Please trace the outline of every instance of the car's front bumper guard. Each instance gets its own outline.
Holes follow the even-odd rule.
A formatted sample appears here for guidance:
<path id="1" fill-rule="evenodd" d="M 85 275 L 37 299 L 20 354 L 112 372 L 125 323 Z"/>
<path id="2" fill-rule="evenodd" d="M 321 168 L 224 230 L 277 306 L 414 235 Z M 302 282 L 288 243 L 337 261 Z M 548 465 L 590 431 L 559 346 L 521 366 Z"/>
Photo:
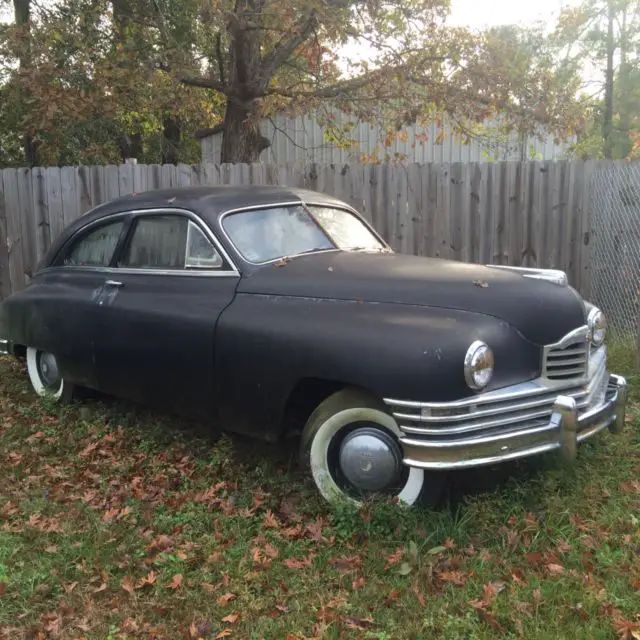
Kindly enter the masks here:
<path id="1" fill-rule="evenodd" d="M 572 461 L 577 456 L 577 444 L 608 427 L 611 432 L 618 433 L 623 429 L 627 396 L 627 382 L 622 376 L 610 375 L 606 394 L 603 403 L 579 415 L 575 400 L 569 396 L 558 395 L 553 405 L 551 418 L 547 424 L 531 428 L 473 438 L 431 441 L 420 440 L 414 437 L 404 437 L 400 438 L 404 451 L 404 463 L 408 466 L 434 470 L 452 470 L 493 464 L 552 451 L 558 449 L 565 460 Z"/>

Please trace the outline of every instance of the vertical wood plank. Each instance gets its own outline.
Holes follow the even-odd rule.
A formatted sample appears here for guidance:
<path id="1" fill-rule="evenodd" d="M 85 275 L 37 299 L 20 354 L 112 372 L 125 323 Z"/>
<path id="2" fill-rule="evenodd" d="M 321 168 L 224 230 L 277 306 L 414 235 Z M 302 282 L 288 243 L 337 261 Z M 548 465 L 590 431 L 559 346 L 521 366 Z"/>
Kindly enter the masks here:
<path id="1" fill-rule="evenodd" d="M 482 168 L 479 163 L 475 162 L 470 164 L 467 174 L 471 174 L 469 206 L 469 238 L 470 248 L 469 261 L 473 263 L 480 263 L 481 237 L 481 225 L 482 215 L 481 211 Z"/>
<path id="2" fill-rule="evenodd" d="M 105 174 L 104 167 L 96 166 L 91 167 L 91 194 L 92 208 L 106 201 L 105 194 Z"/>
<path id="3" fill-rule="evenodd" d="M 48 210 L 48 200 L 46 178 L 46 169 L 38 167 L 32 169 L 32 211 L 31 215 L 35 231 L 35 239 L 34 243 L 37 263 L 43 258 L 51 243 L 51 235 Z"/>
<path id="4" fill-rule="evenodd" d="M 509 163 L 507 175 L 507 179 L 508 187 L 506 216 L 508 228 L 507 244 L 508 258 L 507 264 L 514 266 L 520 266 L 522 258 L 522 226 L 523 220 L 520 214 L 522 208 L 523 186 L 523 164 L 520 162 Z"/>
<path id="5" fill-rule="evenodd" d="M 12 291 L 10 276 L 10 272 L 8 246 L 7 217 L 6 212 L 7 208 L 4 189 L 3 172 L 0 170 L 0 300 L 6 298 Z"/>
<path id="6" fill-rule="evenodd" d="M 78 189 L 80 190 L 79 197 L 79 214 L 81 215 L 89 210 L 93 206 L 91 194 L 91 173 L 89 167 L 83 166 L 78 167 L 76 184 Z"/>
<path id="7" fill-rule="evenodd" d="M 407 168 L 399 164 L 395 166 L 395 178 L 394 182 L 395 188 L 395 193 L 394 222 L 392 232 L 395 238 L 395 242 L 398 247 L 400 252 L 406 254 L 410 253 L 410 248 L 408 244 L 408 235 L 407 230 L 409 217 L 408 202 Z"/>
<path id="8" fill-rule="evenodd" d="M 466 183 L 466 165 L 458 162 L 450 164 L 450 173 L 448 181 L 450 185 L 450 205 L 449 214 L 451 246 L 451 257 L 456 260 L 464 260 L 465 249 L 464 244 L 465 240 L 463 215 L 465 210 L 464 204 L 467 199 L 465 191 Z"/>
<path id="9" fill-rule="evenodd" d="M 62 232 L 64 228 L 64 223 L 62 203 L 62 195 L 60 171 L 59 167 L 49 167 L 46 171 L 49 216 L 49 220 L 51 235 L 51 241 L 54 242 Z"/>
<path id="10" fill-rule="evenodd" d="M 422 174 L 420 165 L 412 162 L 407 169 L 408 201 L 408 220 L 406 229 L 408 253 L 415 255 L 420 255 L 421 247 L 421 243 L 420 239 L 423 233 L 422 190 Z"/>
<path id="11" fill-rule="evenodd" d="M 3 169 L 4 194 L 6 206 L 5 210 L 7 231 L 6 230 L 9 267 L 9 277 L 11 284 L 11 292 L 17 291 L 23 288 L 25 284 L 25 278 L 22 247 L 21 244 L 21 232 L 17 173 L 17 169 Z"/>
<path id="12" fill-rule="evenodd" d="M 577 209 L 576 195 L 581 183 L 582 173 L 582 165 L 571 161 L 568 165 L 569 174 L 568 181 L 568 193 L 567 216 L 569 225 L 568 238 L 569 263 L 567 269 L 569 281 L 572 286 L 576 287 L 579 279 L 579 255 L 578 255 L 580 244 L 579 232 L 580 228 L 580 218 Z"/>
<path id="13" fill-rule="evenodd" d="M 481 165 L 482 175 L 480 186 L 480 218 L 479 231 L 480 235 L 479 252 L 479 262 L 483 264 L 491 263 L 493 254 L 493 202 L 494 164 L 485 163 Z"/>
<path id="14" fill-rule="evenodd" d="M 423 166 L 422 186 L 423 192 L 422 200 L 424 224 L 424 236 L 422 239 L 422 255 L 433 257 L 437 257 L 437 201 L 438 179 L 438 172 L 435 164 L 430 163 Z"/>
<path id="15" fill-rule="evenodd" d="M 62 196 L 63 220 L 65 226 L 76 220 L 80 214 L 80 210 L 79 191 L 77 183 L 77 169 L 74 167 L 62 167 L 61 172 Z"/>
<path id="16" fill-rule="evenodd" d="M 436 256 L 447 259 L 451 257 L 451 233 L 449 216 L 450 210 L 450 178 L 449 180 L 450 166 L 448 163 L 437 164 L 437 198 L 436 202 L 437 212 L 437 241 Z"/>
<path id="17" fill-rule="evenodd" d="M 161 183 L 160 188 L 164 189 L 169 188 L 175 186 L 175 165 L 162 165 L 161 170 Z"/>
<path id="18" fill-rule="evenodd" d="M 120 196 L 131 195 L 134 191 L 133 185 L 134 181 L 133 175 L 134 165 L 130 164 L 125 164 L 118 167 L 118 190 Z"/>
<path id="19" fill-rule="evenodd" d="M 177 165 L 177 185 L 181 187 L 187 186 L 191 186 L 191 166 L 181 163 Z"/>
<path id="20" fill-rule="evenodd" d="M 104 192 L 103 197 L 105 202 L 120 197 L 119 167 L 115 165 L 108 165 L 103 168 L 104 172 Z"/>
<path id="21" fill-rule="evenodd" d="M 35 271 L 37 261 L 35 247 L 35 227 L 32 215 L 32 209 L 33 197 L 31 179 L 31 170 L 27 168 L 19 168 L 17 172 L 19 207 L 19 214 L 21 238 L 21 246 L 23 257 L 23 268 L 25 276 L 25 281 L 27 284 Z"/>
<path id="22" fill-rule="evenodd" d="M 580 253 L 580 267 L 578 285 L 578 290 L 585 299 L 590 299 L 591 293 L 591 262 L 593 229 L 592 208 L 592 179 L 593 173 L 598 165 L 597 161 L 588 161 L 584 163 L 584 173 L 581 188 L 578 192 L 577 203 L 577 210 L 581 220 L 580 227 L 581 242 Z"/>

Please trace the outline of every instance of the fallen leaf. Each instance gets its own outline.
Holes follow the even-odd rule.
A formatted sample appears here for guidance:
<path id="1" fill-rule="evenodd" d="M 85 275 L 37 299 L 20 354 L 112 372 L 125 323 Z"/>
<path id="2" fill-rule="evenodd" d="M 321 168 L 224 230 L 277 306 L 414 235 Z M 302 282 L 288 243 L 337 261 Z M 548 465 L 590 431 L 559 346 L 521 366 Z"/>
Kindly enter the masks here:
<path id="1" fill-rule="evenodd" d="M 552 575 L 559 575 L 563 573 L 564 573 L 564 569 L 565 568 L 560 565 L 552 563 L 551 563 L 547 565 L 547 567 L 548 572 Z"/>
<path id="2" fill-rule="evenodd" d="M 236 613 L 234 614 L 230 614 L 221 619 L 223 620 L 222 621 L 230 624 L 234 624 L 238 619 L 240 614 Z"/>
<path id="3" fill-rule="evenodd" d="M 122 581 L 121 585 L 123 589 L 127 592 L 131 594 L 134 592 L 135 586 L 133 582 L 129 576 L 125 576 Z"/>
<path id="4" fill-rule="evenodd" d="M 543 564 L 544 560 L 542 554 L 538 552 L 533 552 L 525 554 L 525 558 L 529 564 L 534 565 L 539 565 Z"/>
<path id="5" fill-rule="evenodd" d="M 93 593 L 99 593 L 106 590 L 107 589 L 107 585 L 106 583 L 102 583 L 97 589 L 93 590 Z"/>
<path id="6" fill-rule="evenodd" d="M 272 528 L 276 529 L 280 527 L 280 524 L 274 514 L 271 510 L 266 510 L 263 520 L 263 526 L 266 528 Z"/>
<path id="7" fill-rule="evenodd" d="M 355 590 L 363 588 L 365 585 L 365 580 L 364 576 L 361 576 L 352 582 L 352 588 Z"/>
<path id="8" fill-rule="evenodd" d="M 346 616 L 342 619 L 346 627 L 347 628 L 353 630 L 366 630 L 370 629 L 375 626 L 373 619 L 367 617 L 366 619 L 348 616 Z"/>
<path id="9" fill-rule="evenodd" d="M 264 553 L 268 556 L 273 559 L 277 558 L 279 554 L 279 550 L 276 547 L 269 543 L 267 543 L 264 548 Z"/>
<path id="10" fill-rule="evenodd" d="M 413 591 L 421 607 L 425 607 L 426 605 L 426 600 L 424 596 L 420 590 L 419 589 L 417 584 L 414 584 L 413 589 Z"/>
<path id="11" fill-rule="evenodd" d="M 152 586 L 156 582 L 157 576 L 156 572 L 152 570 L 144 577 L 139 580 L 138 579 L 137 588 L 141 588 L 147 586 Z"/>
<path id="12" fill-rule="evenodd" d="M 219 606 L 223 606 L 234 600 L 236 597 L 236 595 L 230 592 L 228 592 L 223 595 L 217 598 L 217 602 Z"/>
<path id="13" fill-rule="evenodd" d="M 174 575 L 171 581 L 165 586 L 170 589 L 175 589 L 173 590 L 180 588 L 182 585 L 183 577 L 181 574 L 178 574 Z"/>
<path id="14" fill-rule="evenodd" d="M 409 563 L 405 562 L 400 565 L 400 566 L 398 570 L 399 575 L 405 576 L 411 573 L 412 569 L 411 565 Z"/>
<path id="15" fill-rule="evenodd" d="M 473 283 L 474 286 L 482 288 L 488 288 L 489 285 L 488 284 L 486 281 L 474 280 Z"/>
<path id="16" fill-rule="evenodd" d="M 394 553 L 386 557 L 385 571 L 392 566 L 400 562 L 404 554 L 404 550 L 402 547 L 398 547 Z"/>
<path id="17" fill-rule="evenodd" d="M 45 548 L 45 552 L 52 554 L 54 554 L 58 553 L 59 550 L 57 546 L 56 545 L 52 545 Z"/>
<path id="18" fill-rule="evenodd" d="M 561 538 L 557 545 L 557 548 L 559 552 L 563 553 L 567 553 L 571 550 L 571 546 L 567 543 L 567 541 Z"/>
<path id="19" fill-rule="evenodd" d="M 232 631 L 230 629 L 226 628 L 220 632 L 214 638 L 219 639 L 227 637 L 232 635 Z"/>
<path id="20" fill-rule="evenodd" d="M 467 575 L 462 572 L 458 570 L 453 570 L 449 571 L 442 571 L 438 573 L 439 579 L 444 582 L 462 586 L 466 583 Z"/>

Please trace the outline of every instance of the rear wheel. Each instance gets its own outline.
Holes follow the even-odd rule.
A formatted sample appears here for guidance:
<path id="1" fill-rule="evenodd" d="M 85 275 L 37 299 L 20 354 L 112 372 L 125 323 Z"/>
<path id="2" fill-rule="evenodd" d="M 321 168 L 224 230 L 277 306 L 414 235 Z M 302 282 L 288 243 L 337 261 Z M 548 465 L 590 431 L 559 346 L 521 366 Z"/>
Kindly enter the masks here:
<path id="1" fill-rule="evenodd" d="M 435 505 L 441 496 L 444 486 L 444 475 L 405 466 L 402 461 L 402 450 L 399 440 L 401 433 L 393 417 L 389 415 L 379 403 L 366 394 L 354 389 L 345 389 L 332 395 L 321 403 L 310 417 L 303 431 L 301 442 L 301 456 L 303 465 L 310 470 L 317 488 L 326 500 L 331 503 L 347 501 L 357 504 L 376 498 L 388 499 L 393 498 L 408 505 L 420 504 Z"/>
<path id="2" fill-rule="evenodd" d="M 26 352 L 27 368 L 31 384 L 35 392 L 41 396 L 49 396 L 57 402 L 62 404 L 70 402 L 73 396 L 74 390 L 74 386 L 64 380 L 61 374 L 56 357 L 51 353 L 28 346 Z"/>

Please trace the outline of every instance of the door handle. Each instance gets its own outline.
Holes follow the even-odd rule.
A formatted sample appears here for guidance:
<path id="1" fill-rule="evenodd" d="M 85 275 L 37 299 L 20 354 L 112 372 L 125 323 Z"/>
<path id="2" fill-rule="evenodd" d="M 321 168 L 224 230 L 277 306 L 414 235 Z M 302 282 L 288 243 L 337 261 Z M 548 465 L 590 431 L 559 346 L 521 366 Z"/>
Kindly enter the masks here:
<path id="1" fill-rule="evenodd" d="M 118 288 L 122 288 L 124 286 L 122 282 L 117 281 L 113 280 L 108 280 L 105 282 L 105 286 L 110 287 Z"/>

